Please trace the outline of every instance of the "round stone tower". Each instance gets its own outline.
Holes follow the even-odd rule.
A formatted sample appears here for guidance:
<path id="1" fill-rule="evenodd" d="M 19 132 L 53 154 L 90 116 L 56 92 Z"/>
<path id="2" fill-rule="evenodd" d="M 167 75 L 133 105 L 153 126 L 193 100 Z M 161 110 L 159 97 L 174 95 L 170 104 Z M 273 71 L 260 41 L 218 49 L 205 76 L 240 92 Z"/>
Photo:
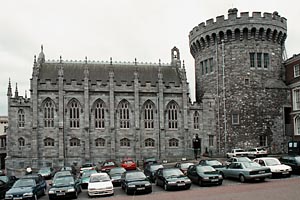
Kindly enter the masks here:
<path id="1" fill-rule="evenodd" d="M 202 102 L 205 106 L 205 95 L 213 95 L 215 98 L 215 108 L 214 110 L 217 124 L 211 124 L 216 130 L 215 134 L 218 142 L 218 152 L 223 153 L 237 147 L 246 148 L 261 146 L 266 146 L 270 152 L 282 152 L 285 145 L 286 135 L 286 126 L 291 123 L 288 119 L 290 110 L 289 91 L 284 82 L 284 69 L 282 64 L 283 56 L 285 52 L 284 45 L 287 34 L 287 22 L 285 18 L 279 16 L 278 12 L 268 13 L 253 12 L 251 17 L 248 12 L 242 12 L 238 17 L 238 10 L 234 8 L 229 10 L 227 19 L 223 16 L 218 16 L 215 21 L 210 19 L 193 28 L 189 35 L 189 39 L 190 51 L 195 60 L 196 100 Z"/>

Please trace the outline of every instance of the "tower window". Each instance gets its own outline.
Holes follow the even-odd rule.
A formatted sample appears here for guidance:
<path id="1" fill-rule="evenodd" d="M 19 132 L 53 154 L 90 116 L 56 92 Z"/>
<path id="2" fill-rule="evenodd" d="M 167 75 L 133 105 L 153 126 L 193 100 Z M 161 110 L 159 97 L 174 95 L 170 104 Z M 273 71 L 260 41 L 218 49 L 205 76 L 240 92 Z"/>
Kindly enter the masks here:
<path id="1" fill-rule="evenodd" d="M 250 66 L 251 68 L 255 68 L 255 53 L 250 53 Z"/>
<path id="2" fill-rule="evenodd" d="M 239 123 L 239 114 L 234 113 L 233 115 L 232 113 L 232 125 L 238 125 Z"/>
<path id="3" fill-rule="evenodd" d="M 168 107 L 168 127 L 171 129 L 177 129 L 178 127 L 178 109 L 176 104 L 175 103 L 171 103 Z"/>
<path id="4" fill-rule="evenodd" d="M 269 66 L 269 61 L 270 63 L 269 58 L 269 54 L 268 53 L 264 53 L 264 68 L 268 68 Z"/>
<path id="5" fill-rule="evenodd" d="M 123 147 L 130 147 L 130 140 L 128 138 L 124 138 L 120 140 L 120 146 Z"/>
<path id="6" fill-rule="evenodd" d="M 153 118 L 154 113 L 153 108 L 153 104 L 152 104 L 149 102 L 148 101 L 145 105 L 144 112 L 144 121 L 145 129 L 153 129 L 154 127 L 154 116 Z"/>
<path id="7" fill-rule="evenodd" d="M 22 137 L 18 139 L 19 148 L 20 147 L 21 147 L 25 146 L 25 141 Z"/>
<path id="8" fill-rule="evenodd" d="M 200 129 L 199 128 L 200 117 L 198 111 L 195 111 L 194 116 L 194 129 L 196 130 Z"/>
<path id="9" fill-rule="evenodd" d="M 179 142 L 178 139 L 173 138 L 169 140 L 169 146 L 172 147 L 178 147 L 179 146 Z"/>
<path id="10" fill-rule="evenodd" d="M 50 138 L 46 138 L 45 140 L 44 138 L 44 146 L 54 146 L 54 140 Z"/>
<path id="11" fill-rule="evenodd" d="M 155 145 L 155 141 L 153 139 L 149 138 L 145 140 L 145 147 L 154 147 Z"/>
<path id="12" fill-rule="evenodd" d="M 95 109 L 95 128 L 98 129 L 103 129 L 105 126 L 105 114 L 104 103 L 102 102 L 97 102 Z"/>
<path id="13" fill-rule="evenodd" d="M 18 112 L 18 126 L 22 128 L 23 127 L 25 126 L 25 113 L 23 109 L 20 109 Z"/>
<path id="14" fill-rule="evenodd" d="M 121 102 L 119 109 L 119 114 L 120 124 L 120 128 L 123 129 L 128 129 L 129 127 L 129 121 L 130 123 L 129 114 L 129 103 L 126 101 L 122 101 L 124 102 Z"/>
<path id="15" fill-rule="evenodd" d="M 294 65 L 294 78 L 299 77 L 300 75 L 300 65 L 298 64 L 296 65 Z"/>
<path id="16" fill-rule="evenodd" d="M 257 67 L 260 68 L 262 67 L 262 53 L 257 53 Z"/>
<path id="17" fill-rule="evenodd" d="M 70 139 L 70 146 L 80 146 L 80 140 L 77 138 L 74 138 Z"/>
<path id="18" fill-rule="evenodd" d="M 80 126 L 80 110 L 79 103 L 77 101 L 73 100 L 70 104 L 69 112 L 70 122 L 70 128 L 79 128 Z"/>
<path id="19" fill-rule="evenodd" d="M 47 127 L 54 127 L 54 106 L 53 102 L 49 100 L 50 101 L 47 101 L 44 105 L 44 126 Z"/>
<path id="20" fill-rule="evenodd" d="M 97 138 L 95 141 L 95 146 L 103 146 L 101 147 L 105 146 L 105 139 L 101 138 Z"/>

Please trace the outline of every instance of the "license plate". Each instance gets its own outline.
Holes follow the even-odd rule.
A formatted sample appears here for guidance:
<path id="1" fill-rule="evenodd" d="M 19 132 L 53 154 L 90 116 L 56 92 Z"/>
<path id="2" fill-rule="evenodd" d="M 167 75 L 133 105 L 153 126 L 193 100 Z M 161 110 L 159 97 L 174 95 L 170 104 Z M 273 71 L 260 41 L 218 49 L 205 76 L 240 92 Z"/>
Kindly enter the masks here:
<path id="1" fill-rule="evenodd" d="M 259 174 L 261 174 L 265 173 L 265 171 L 259 171 Z"/>
<path id="2" fill-rule="evenodd" d="M 17 197 L 13 198 L 13 200 L 21 200 L 23 198 L 21 197 Z"/>
<path id="3" fill-rule="evenodd" d="M 185 186 L 185 183 L 178 183 L 177 186 Z"/>
<path id="4" fill-rule="evenodd" d="M 57 193 L 57 196 L 65 195 L 65 193 L 64 192 L 61 192 Z"/>
<path id="5" fill-rule="evenodd" d="M 284 172 L 281 174 L 289 174 L 289 172 Z"/>
<path id="6" fill-rule="evenodd" d="M 219 180 L 217 179 L 211 179 L 212 182 L 217 182 Z"/>
<path id="7" fill-rule="evenodd" d="M 137 188 L 137 190 L 145 190 L 145 187 L 139 187 L 141 188 Z"/>

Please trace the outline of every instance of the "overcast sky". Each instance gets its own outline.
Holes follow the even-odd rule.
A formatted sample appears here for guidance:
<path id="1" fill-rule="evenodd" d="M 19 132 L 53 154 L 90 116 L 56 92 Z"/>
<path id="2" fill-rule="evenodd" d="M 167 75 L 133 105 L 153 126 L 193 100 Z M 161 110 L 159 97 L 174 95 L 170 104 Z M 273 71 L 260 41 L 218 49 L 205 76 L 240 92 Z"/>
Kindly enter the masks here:
<path id="1" fill-rule="evenodd" d="M 160 59 L 165 63 L 169 63 L 171 59 L 171 49 L 175 46 L 179 48 L 181 57 L 185 62 L 192 100 L 194 100 L 194 60 L 189 51 L 189 32 L 200 23 L 224 14 L 227 19 L 228 9 L 235 7 L 239 12 L 271 12 L 278 11 L 279 15 L 287 18 L 288 26 L 288 36 L 286 42 L 286 46 L 288 57 L 300 53 L 300 21 L 299 0 L 167 0 L 33 0 L 0 0 L 1 4 L 0 11 L 0 65 L 1 69 L 0 78 L 0 115 L 7 115 L 7 86 L 10 77 L 14 94 L 16 82 L 18 85 L 19 95 L 24 96 L 26 89 L 29 97 L 30 81 L 32 71 L 34 54 L 38 56 L 41 44 L 43 44 L 46 59 L 59 59 L 60 54 L 63 60 L 82 60 L 87 56 L 89 60 L 109 61 L 110 56 L 115 61 L 133 61 L 136 57 L 138 62 L 156 62 Z"/>

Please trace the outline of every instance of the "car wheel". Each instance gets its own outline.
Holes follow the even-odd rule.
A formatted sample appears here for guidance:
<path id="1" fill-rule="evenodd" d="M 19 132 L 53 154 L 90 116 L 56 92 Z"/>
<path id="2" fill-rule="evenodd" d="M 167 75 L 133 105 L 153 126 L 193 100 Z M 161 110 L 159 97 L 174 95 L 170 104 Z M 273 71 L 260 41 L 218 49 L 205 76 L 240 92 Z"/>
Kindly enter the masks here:
<path id="1" fill-rule="evenodd" d="M 159 185 L 157 179 L 155 179 L 155 185 L 158 186 Z"/>
<path id="2" fill-rule="evenodd" d="M 78 197 L 78 192 L 76 190 L 75 193 L 73 197 L 75 199 L 79 198 Z"/>
<path id="3" fill-rule="evenodd" d="M 167 191 L 168 190 L 168 186 L 165 182 L 164 186 L 164 190 Z"/>
<path id="4" fill-rule="evenodd" d="M 199 177 L 198 184 L 199 186 L 203 186 L 203 183 L 201 179 Z"/>
<path id="5" fill-rule="evenodd" d="M 125 193 L 129 195 L 130 193 L 130 192 L 126 186 L 125 188 Z"/>
<path id="6" fill-rule="evenodd" d="M 265 178 L 260 178 L 259 180 L 262 182 L 266 181 L 265 180 Z"/>
<path id="7" fill-rule="evenodd" d="M 242 183 L 246 182 L 244 181 L 246 180 L 244 175 L 240 175 L 239 178 L 240 182 Z"/>
<path id="8" fill-rule="evenodd" d="M 220 173 L 223 178 L 224 180 L 225 178 L 225 174 L 222 172 L 220 172 Z"/>

